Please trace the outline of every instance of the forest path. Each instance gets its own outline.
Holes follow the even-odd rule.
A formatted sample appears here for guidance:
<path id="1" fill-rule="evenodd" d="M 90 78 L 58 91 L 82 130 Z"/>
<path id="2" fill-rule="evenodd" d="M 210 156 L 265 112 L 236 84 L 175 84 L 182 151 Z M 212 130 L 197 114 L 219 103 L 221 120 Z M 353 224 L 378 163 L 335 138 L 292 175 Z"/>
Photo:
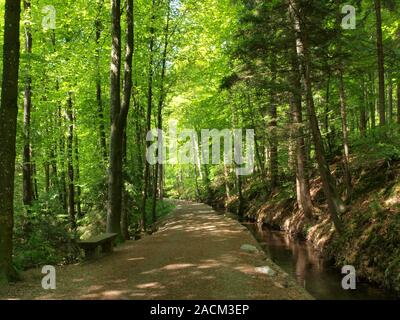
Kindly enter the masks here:
<path id="1" fill-rule="evenodd" d="M 248 253 L 240 249 L 243 243 L 259 247 L 256 241 L 247 229 L 238 222 L 222 214 L 218 214 L 209 206 L 187 202 L 177 202 L 177 209 L 167 220 L 157 233 L 137 241 L 129 241 L 115 249 L 114 253 L 92 261 L 68 266 L 57 267 L 57 290 L 44 291 L 41 286 L 42 273 L 40 269 L 29 270 L 23 274 L 24 281 L 11 285 L 0 293 L 0 298 L 7 299 L 164 299 L 308 299 L 312 298 L 290 278 L 267 258 L 261 250 L 257 253 Z M 257 273 L 254 268 L 267 265 L 277 272 L 274 276 Z"/>

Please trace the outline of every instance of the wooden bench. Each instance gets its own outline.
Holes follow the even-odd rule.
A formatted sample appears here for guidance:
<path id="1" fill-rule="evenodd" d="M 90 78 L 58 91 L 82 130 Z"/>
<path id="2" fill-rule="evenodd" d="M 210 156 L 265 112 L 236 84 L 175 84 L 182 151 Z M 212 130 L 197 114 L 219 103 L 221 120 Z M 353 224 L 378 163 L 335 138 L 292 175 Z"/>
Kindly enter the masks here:
<path id="1" fill-rule="evenodd" d="M 97 247 L 100 246 L 102 247 L 102 252 L 107 253 L 109 253 L 113 251 L 114 242 L 115 238 L 116 240 L 117 234 L 111 233 L 104 233 L 106 234 L 102 234 L 98 235 L 86 240 L 78 241 L 78 245 L 85 251 L 85 256 L 87 259 L 91 258 L 95 256 Z"/>

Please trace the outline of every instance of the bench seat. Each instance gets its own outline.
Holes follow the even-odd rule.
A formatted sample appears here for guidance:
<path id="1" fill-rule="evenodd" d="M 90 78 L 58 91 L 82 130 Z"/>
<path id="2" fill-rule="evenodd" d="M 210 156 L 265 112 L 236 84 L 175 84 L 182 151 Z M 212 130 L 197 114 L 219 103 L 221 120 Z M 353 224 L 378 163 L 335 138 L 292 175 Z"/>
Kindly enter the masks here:
<path id="1" fill-rule="evenodd" d="M 78 245 L 85 251 L 85 254 L 86 258 L 90 258 L 94 256 L 95 256 L 96 250 L 98 246 L 102 246 L 102 252 L 107 253 L 114 251 L 113 250 L 114 242 L 118 235 L 114 233 L 105 233 L 90 238 L 86 240 L 84 240 L 78 241 Z"/>

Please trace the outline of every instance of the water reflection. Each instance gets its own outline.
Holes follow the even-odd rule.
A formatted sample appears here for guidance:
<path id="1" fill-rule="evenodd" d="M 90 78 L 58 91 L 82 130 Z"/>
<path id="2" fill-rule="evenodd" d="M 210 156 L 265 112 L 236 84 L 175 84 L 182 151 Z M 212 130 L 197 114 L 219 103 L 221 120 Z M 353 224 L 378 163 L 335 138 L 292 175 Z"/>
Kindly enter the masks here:
<path id="1" fill-rule="evenodd" d="M 303 286 L 307 291 L 317 299 L 354 300 L 371 300 L 396 299 L 395 295 L 366 283 L 357 282 L 357 290 L 353 290 L 347 291 L 342 289 L 341 285 L 342 277 L 340 271 L 328 265 L 320 258 L 318 254 L 307 242 L 292 238 L 285 233 L 271 230 L 264 226 L 257 224 L 245 224 L 251 231 L 274 262 L 284 270 L 295 278 L 299 285 Z"/>

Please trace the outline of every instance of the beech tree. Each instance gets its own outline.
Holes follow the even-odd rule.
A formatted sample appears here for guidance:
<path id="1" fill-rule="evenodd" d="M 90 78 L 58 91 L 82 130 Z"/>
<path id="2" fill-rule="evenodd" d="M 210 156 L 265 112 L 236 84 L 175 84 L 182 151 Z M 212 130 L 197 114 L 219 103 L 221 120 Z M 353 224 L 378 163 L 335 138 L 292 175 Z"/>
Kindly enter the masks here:
<path id="1" fill-rule="evenodd" d="M 2 86 L 0 108 L 0 282 L 7 280 L 12 280 L 16 276 L 12 261 L 13 247 L 14 205 L 14 184 L 16 152 L 16 139 L 18 104 L 18 85 L 20 46 L 20 42 L 19 38 L 20 32 L 19 28 L 21 9 L 21 5 L 20 1 L 6 0 L 5 5 L 4 32 L 3 57 L 3 63 Z"/>
<path id="2" fill-rule="evenodd" d="M 120 22 L 121 12 L 121 5 L 120 0 L 112 0 L 112 41 L 111 58 L 110 83 L 110 108 L 111 116 L 110 153 L 109 178 L 108 204 L 107 227 L 107 231 L 117 233 L 121 236 L 121 228 L 120 224 L 122 203 L 122 139 L 123 129 L 120 122 L 121 108 L 120 90 L 121 70 L 121 26 Z"/>
<path id="3" fill-rule="evenodd" d="M 382 31 L 381 0 L 374 0 L 376 19 L 376 30 L 377 52 L 378 72 L 379 82 L 378 105 L 380 124 L 382 126 L 386 124 L 386 109 L 385 100 L 386 102 L 385 93 L 385 78 L 384 55 L 383 46 Z"/>
<path id="4" fill-rule="evenodd" d="M 31 86 L 31 69 L 30 62 L 32 51 L 32 39 L 30 15 L 31 15 L 31 4 L 30 0 L 24 0 L 24 9 L 26 20 L 24 27 L 25 31 L 25 49 L 28 56 L 28 61 L 26 66 L 24 98 L 24 143 L 23 158 L 24 162 L 23 167 L 23 183 L 24 203 L 26 206 L 30 206 L 34 198 L 33 181 L 32 147 L 31 146 L 31 117 L 32 101 L 31 97 L 32 93 Z"/>

